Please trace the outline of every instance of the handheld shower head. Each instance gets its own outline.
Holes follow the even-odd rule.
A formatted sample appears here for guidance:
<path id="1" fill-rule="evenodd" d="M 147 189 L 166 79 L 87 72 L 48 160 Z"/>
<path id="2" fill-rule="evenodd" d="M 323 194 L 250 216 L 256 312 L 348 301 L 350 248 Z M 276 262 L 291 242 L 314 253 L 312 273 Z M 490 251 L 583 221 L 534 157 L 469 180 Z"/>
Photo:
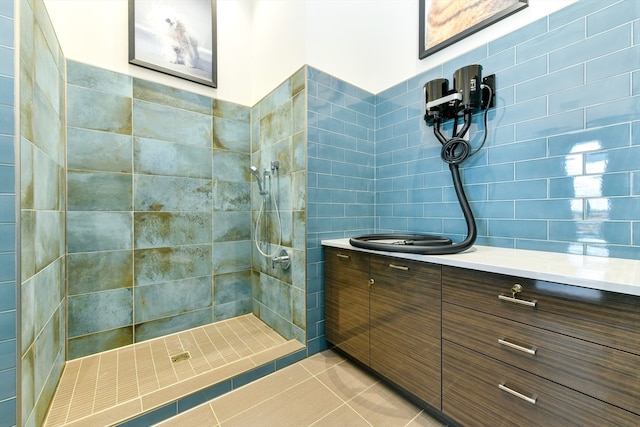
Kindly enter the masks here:
<path id="1" fill-rule="evenodd" d="M 255 166 L 251 166 L 250 168 L 250 172 L 256 179 L 258 185 L 259 191 L 261 195 L 265 195 L 266 193 L 263 189 L 261 180 L 260 175 L 257 168 Z"/>

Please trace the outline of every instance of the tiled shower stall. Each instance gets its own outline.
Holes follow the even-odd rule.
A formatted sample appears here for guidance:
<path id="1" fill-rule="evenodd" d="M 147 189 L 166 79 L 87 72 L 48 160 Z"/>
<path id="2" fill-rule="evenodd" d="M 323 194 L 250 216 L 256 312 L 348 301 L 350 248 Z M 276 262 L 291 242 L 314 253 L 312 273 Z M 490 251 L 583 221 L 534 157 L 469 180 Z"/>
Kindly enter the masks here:
<path id="1" fill-rule="evenodd" d="M 323 325 L 323 260 L 320 240 L 373 232 L 433 232 L 460 238 L 466 233 L 447 169 L 439 159 L 439 144 L 423 120 L 423 83 L 473 63 L 481 64 L 485 75 L 496 74 L 497 106 L 488 113 L 489 132 L 485 149 L 462 165 L 462 177 L 479 226 L 478 244 L 636 259 L 640 258 L 640 65 L 640 3 L 634 0 L 583 0 L 374 95 L 314 68 L 303 67 L 252 108 L 185 92 L 64 59 L 42 1 L 1 2 L 0 112 L 0 233 L 20 236 L 19 245 L 0 247 L 0 323 L 1 425 L 12 425 L 21 411 L 21 424 L 38 424 L 43 418 L 66 359 L 252 311 L 284 336 L 304 341 L 308 348 L 290 359 L 301 358 L 325 348 Z M 284 245 L 290 252 L 294 266 L 286 272 L 252 253 L 251 233 L 261 200 L 247 170 L 252 163 L 262 171 L 274 160 L 280 161 L 279 194 Z M 471 129 L 471 144 L 478 145 L 484 127 L 478 114 Z M 20 63 L 18 76 L 3 58 Z M 20 192 L 15 192 L 13 172 L 18 171 Z M 13 113 L 20 114 L 20 129 L 14 129 Z M 13 40 L 13 26 L 19 25 L 19 40 Z M 12 98 L 15 83 L 19 85 L 19 100 Z M 14 150 L 15 134 L 20 136 L 19 150 Z M 11 208 L 18 202 L 20 216 Z"/>

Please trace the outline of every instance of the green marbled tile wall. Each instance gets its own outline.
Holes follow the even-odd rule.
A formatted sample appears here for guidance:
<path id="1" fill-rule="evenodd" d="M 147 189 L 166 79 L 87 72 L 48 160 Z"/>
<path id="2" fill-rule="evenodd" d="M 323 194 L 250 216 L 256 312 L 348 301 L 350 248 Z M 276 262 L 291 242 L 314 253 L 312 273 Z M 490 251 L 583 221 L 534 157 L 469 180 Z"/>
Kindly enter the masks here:
<path id="1" fill-rule="evenodd" d="M 27 2 L 15 2 L 16 14 L 19 18 L 20 44 L 16 50 L 15 60 L 20 72 L 19 103 L 20 125 L 20 231 L 20 274 L 18 286 L 20 309 L 19 325 L 20 346 L 17 350 L 20 359 L 19 382 L 17 389 L 21 394 L 21 406 L 17 408 L 18 416 L 16 421 L 18 425 L 41 425 L 64 367 L 66 318 L 65 297 L 66 256 L 65 251 L 65 125 L 66 117 L 65 92 L 65 65 L 62 53 L 43 2 L 38 0 Z"/>
<path id="2" fill-rule="evenodd" d="M 251 130 L 252 136 L 251 161 L 261 172 L 265 169 L 270 170 L 272 161 L 278 161 L 280 166 L 277 174 L 272 173 L 270 197 L 278 200 L 279 222 L 273 204 L 259 216 L 262 200 L 255 182 L 252 186 L 252 230 L 260 216 L 260 224 L 269 230 L 265 240 L 277 244 L 281 232 L 281 244 L 290 256 L 291 268 L 284 270 L 278 266 L 274 267 L 271 261 L 260 254 L 256 248 L 252 247 L 253 268 L 252 285 L 253 312 L 287 339 L 295 338 L 306 344 L 306 142 L 307 108 L 306 67 L 303 67 L 251 108 Z M 267 253 L 273 250 L 270 245 Z"/>
<path id="3" fill-rule="evenodd" d="M 251 312 L 250 282 L 251 260 L 251 192 L 246 169 L 250 163 L 250 108 L 203 96 L 68 60 L 68 189 L 68 231 L 69 357 L 74 358 Z"/>

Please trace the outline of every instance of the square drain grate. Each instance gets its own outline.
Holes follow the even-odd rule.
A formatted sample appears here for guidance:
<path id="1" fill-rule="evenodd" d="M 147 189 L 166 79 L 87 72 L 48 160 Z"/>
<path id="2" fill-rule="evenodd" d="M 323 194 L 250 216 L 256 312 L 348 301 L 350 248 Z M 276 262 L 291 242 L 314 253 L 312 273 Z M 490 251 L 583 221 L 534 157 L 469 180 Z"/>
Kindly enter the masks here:
<path id="1" fill-rule="evenodd" d="M 184 351 L 186 352 L 179 353 L 171 356 L 171 361 L 174 363 L 190 359 L 191 357 L 190 353 L 188 351 Z"/>

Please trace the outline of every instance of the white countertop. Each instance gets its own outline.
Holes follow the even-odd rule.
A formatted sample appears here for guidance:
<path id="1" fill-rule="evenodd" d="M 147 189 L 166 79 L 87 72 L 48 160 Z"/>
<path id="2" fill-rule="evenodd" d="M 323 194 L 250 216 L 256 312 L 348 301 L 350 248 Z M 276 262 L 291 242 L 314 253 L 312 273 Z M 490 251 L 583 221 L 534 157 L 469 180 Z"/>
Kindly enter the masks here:
<path id="1" fill-rule="evenodd" d="M 401 258 L 470 269 L 566 284 L 607 291 L 640 296 L 640 261 L 636 260 L 579 255 L 482 246 L 475 246 L 464 252 L 451 255 L 426 255 L 367 250 L 351 246 L 347 237 L 343 239 L 322 240 L 322 245 L 338 248 L 385 255 Z"/>

